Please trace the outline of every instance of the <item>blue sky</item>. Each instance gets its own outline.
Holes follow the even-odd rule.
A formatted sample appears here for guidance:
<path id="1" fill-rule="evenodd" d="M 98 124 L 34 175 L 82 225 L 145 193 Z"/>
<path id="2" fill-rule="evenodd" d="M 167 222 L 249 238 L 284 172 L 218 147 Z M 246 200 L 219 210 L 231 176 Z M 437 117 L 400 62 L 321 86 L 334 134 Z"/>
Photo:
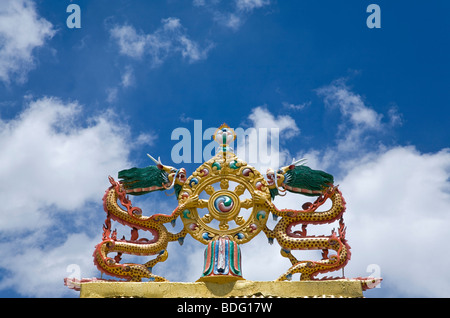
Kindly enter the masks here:
<path id="1" fill-rule="evenodd" d="M 3 257 L 0 263 L 0 297 L 77 297 L 77 293 L 63 287 L 63 278 L 70 274 L 69 264 L 78 264 L 83 278 L 99 276 L 92 263 L 92 249 L 100 240 L 104 214 L 100 201 L 108 184 L 107 176 L 127 167 L 151 165 L 146 153 L 161 157 L 163 162 L 173 166 L 171 152 L 177 141 L 170 138 L 174 130 L 184 126 L 194 135 L 194 120 L 201 120 L 202 131 L 226 123 L 232 127 L 278 128 L 280 132 L 280 152 L 273 154 L 282 164 L 304 156 L 310 167 L 327 170 L 335 176 L 348 203 L 346 218 L 348 237 L 353 253 L 345 272 L 347 277 L 368 276 L 374 263 L 384 279 L 380 287 L 366 292 L 366 297 L 448 297 L 449 274 L 445 266 L 450 260 L 442 251 L 442 239 L 448 232 L 450 193 L 450 110 L 450 62 L 450 23 L 446 16 L 450 6 L 447 1 L 296 1 L 250 0 L 80 1 L 6 0 L 0 4 L 0 167 L 2 209 L 0 213 L 0 243 Z M 188 239 L 183 247 L 170 247 L 174 251 L 158 270 L 170 280 L 193 281 L 200 275 L 203 247 Z M 278 247 L 266 245 L 264 237 L 247 248 L 248 279 L 269 280 L 278 277 L 289 265 L 279 255 Z M 144 207 L 170 212 L 176 205 L 175 199 L 157 193 L 136 201 Z M 381 9 L 381 29 L 371 29 L 366 26 L 367 5 L 377 3 Z M 68 29 L 66 8 L 73 2 L 81 7 L 81 28 Z M 262 250 L 278 258 L 266 270 L 254 268 Z M 189 175 L 200 163 L 182 163 Z M 185 260 L 190 267 L 178 269 L 176 260 Z M 288 205 L 299 198 L 295 196 L 279 203 Z"/>

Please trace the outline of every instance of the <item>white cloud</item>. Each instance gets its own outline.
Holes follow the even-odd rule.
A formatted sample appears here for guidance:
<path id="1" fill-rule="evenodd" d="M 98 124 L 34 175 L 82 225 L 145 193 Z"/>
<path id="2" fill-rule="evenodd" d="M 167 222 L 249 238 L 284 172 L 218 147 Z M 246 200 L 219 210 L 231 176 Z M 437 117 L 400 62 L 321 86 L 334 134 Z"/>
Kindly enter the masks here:
<path id="1" fill-rule="evenodd" d="M 182 28 L 182 26 L 179 19 L 178 18 L 168 17 L 170 18 L 163 19 L 161 20 L 163 27 L 164 30 L 167 31 L 172 31 L 177 30 L 180 28 Z"/>
<path id="2" fill-rule="evenodd" d="M 95 245 L 99 243 L 97 237 L 92 238 L 82 233 L 73 233 L 68 236 L 64 243 L 54 248 L 39 248 L 32 244 L 24 244 L 20 241 L 15 244 L 8 243 L 0 245 L 4 257 L 0 258 L 0 267 L 8 270 L 8 273 L 4 275 L 0 281 L 0 289 L 11 288 L 21 295 L 28 297 L 60 297 L 65 296 L 74 297 L 78 297 L 79 293 L 68 289 L 64 284 L 64 278 L 69 277 L 73 277 L 79 279 L 85 277 L 91 277 L 97 274 L 97 270 L 93 264 L 91 255 Z"/>
<path id="3" fill-rule="evenodd" d="M 311 102 L 307 102 L 299 104 L 295 104 L 286 102 L 282 102 L 282 106 L 287 109 L 297 111 L 302 110 L 307 107 L 311 105 Z"/>
<path id="4" fill-rule="evenodd" d="M 193 5 L 196 6 L 204 6 L 205 4 L 205 0 L 193 0 Z"/>
<path id="5" fill-rule="evenodd" d="M 52 38 L 55 32 L 51 23 L 38 15 L 34 2 L 30 0 L 3 0 L 0 4 L 0 80 L 8 84 L 12 81 L 16 81 L 22 83 L 26 81 L 26 76 L 29 71 L 35 67 L 35 60 L 33 53 L 36 49 L 43 46 L 48 39 Z"/>
<path id="6" fill-rule="evenodd" d="M 65 102 L 55 97 L 45 97 L 36 100 L 28 96 L 24 111 L 13 120 L 0 120 L 0 163 L 0 178 L 4 181 L 0 187 L 0 198 L 2 205 L 0 212 L 0 231 L 2 238 L 0 245 L 2 251 L 0 289 L 13 289 L 21 295 L 32 297 L 78 296 L 63 285 L 63 278 L 74 275 L 78 278 L 98 276 L 98 272 L 92 262 L 93 247 L 99 242 L 104 214 L 101 203 L 101 198 L 109 183 L 106 176 L 114 175 L 120 170 L 131 165 L 128 158 L 132 148 L 143 144 L 152 144 L 156 136 L 142 133 L 132 143 L 128 127 L 118 124 L 118 119 L 106 109 L 100 116 L 83 117 L 83 106 L 76 102 Z"/>
<path id="7" fill-rule="evenodd" d="M 247 11 L 251 11 L 255 9 L 260 8 L 269 4 L 270 2 L 270 0 L 236 0 L 236 6 L 238 10 Z"/>
<path id="8" fill-rule="evenodd" d="M 121 90 L 131 87 L 134 83 L 135 82 L 134 71 L 132 67 L 127 65 L 121 75 L 121 79 L 120 82 L 121 83 L 116 86 L 112 87 L 108 87 L 105 89 L 106 97 L 106 102 L 110 103 L 111 104 L 116 102 L 119 98 L 119 94 Z"/>
<path id="9" fill-rule="evenodd" d="M 352 258 L 345 271 L 348 277 L 367 276 L 371 273 L 366 271 L 369 264 L 376 264 L 380 270 L 380 275 L 385 279 L 382 283 L 381 295 L 413 297 L 449 297 L 448 291 L 442 285 L 442 281 L 450 280 L 444 265 L 450 263 L 450 258 L 440 250 L 441 238 L 446 236 L 446 225 L 450 220 L 450 215 L 446 212 L 450 203 L 450 149 L 444 149 L 435 153 L 422 153 L 413 147 L 389 146 L 381 142 L 383 136 L 392 126 L 401 124 L 401 116 L 395 107 L 391 107 L 387 115 L 378 113 L 369 106 L 360 95 L 355 93 L 341 81 L 335 81 L 330 85 L 318 90 L 319 95 L 323 97 L 326 104 L 339 110 L 341 115 L 340 128 L 336 136 L 334 145 L 302 151 L 298 157 L 307 157 L 309 166 L 315 169 L 322 169 L 335 174 L 336 183 L 339 184 L 347 203 L 347 211 L 344 217 L 348 226 L 347 237 L 352 248 Z M 427 270 L 430 261 L 433 265 L 433 270 Z M 366 140 L 366 135 L 370 135 L 371 143 Z"/>
<path id="10" fill-rule="evenodd" d="M 16 119 L 9 121 L 0 121 L 0 146 L 2 150 L 0 154 L 0 178 L 7 181 L 0 186 L 0 199 L 4 202 L 0 216 L 0 230 L 5 231 L 36 228 L 37 224 L 50 224 L 48 207 L 58 210 L 73 211 L 81 208 L 86 201 L 98 199 L 98 194 L 105 185 L 105 176 L 115 172 L 126 164 L 128 152 L 126 144 L 127 131 L 118 125 L 107 115 L 89 119 L 87 124 L 79 123 L 82 107 L 76 102 L 65 103 L 56 98 L 43 98 L 30 102 L 27 108 Z"/>
<path id="11" fill-rule="evenodd" d="M 141 133 L 136 139 L 134 143 L 136 145 L 141 145 L 152 146 L 157 138 L 157 135 L 153 133 L 151 134 L 145 133 Z"/>
<path id="12" fill-rule="evenodd" d="M 326 106 L 337 108 L 340 112 L 343 119 L 339 127 L 339 135 L 340 137 L 338 146 L 342 152 L 350 152 L 357 151 L 364 143 L 364 138 L 367 133 L 380 131 L 383 126 L 381 120 L 383 116 L 375 111 L 364 103 L 363 98 L 359 95 L 352 92 L 345 84 L 343 80 L 338 80 L 327 86 L 321 88 L 317 90 L 318 95 L 323 97 Z"/>
<path id="13" fill-rule="evenodd" d="M 210 45 L 205 49 L 201 49 L 198 44 L 197 42 L 191 40 L 186 36 L 182 35 L 184 36 L 180 36 L 178 40 L 180 44 L 180 48 L 182 56 L 190 62 L 195 62 L 201 60 L 206 59 L 208 51 L 214 46 Z"/>
<path id="14" fill-rule="evenodd" d="M 233 12 L 224 12 L 216 10 L 214 11 L 213 12 L 213 20 L 219 24 L 220 25 L 228 28 L 234 31 L 236 31 L 241 27 L 244 22 L 244 15 Z"/>
<path id="15" fill-rule="evenodd" d="M 290 138 L 299 134 L 300 130 L 296 124 L 294 119 L 288 115 L 280 115 L 276 117 L 272 114 L 265 108 L 261 106 L 254 108 L 249 116 L 254 128 L 278 128 L 283 135 L 282 137 L 286 138 Z"/>
<path id="16" fill-rule="evenodd" d="M 117 101 L 118 97 L 118 93 L 119 89 L 117 87 L 114 87 L 110 88 L 106 88 L 106 101 L 109 103 L 113 103 Z"/>
<path id="17" fill-rule="evenodd" d="M 190 39 L 178 18 L 169 17 L 161 20 L 161 26 L 152 33 L 148 34 L 136 31 L 135 27 L 128 25 L 117 25 L 112 28 L 110 32 L 112 38 L 119 44 L 120 53 L 136 59 L 140 59 L 149 56 L 152 66 L 157 66 L 161 64 L 172 54 L 179 52 L 184 59 L 191 63 L 206 59 L 209 50 L 214 46 L 210 44 L 203 48 L 196 42 Z"/>
<path id="18" fill-rule="evenodd" d="M 220 0 L 193 0 L 193 5 L 198 7 L 202 7 L 211 13 L 214 21 L 220 25 L 230 29 L 236 31 L 243 25 L 247 17 L 255 10 L 261 8 L 270 4 L 270 0 L 237 0 L 233 1 L 230 8 L 219 8 Z"/>
<path id="19" fill-rule="evenodd" d="M 127 66 L 125 69 L 124 73 L 122 75 L 121 82 L 121 86 L 125 88 L 130 87 L 134 82 L 134 72 L 131 66 Z"/>
<path id="20" fill-rule="evenodd" d="M 136 30 L 132 26 L 126 25 L 121 26 L 116 26 L 110 30 L 113 39 L 117 41 L 120 49 L 120 53 L 134 58 L 140 58 L 144 53 L 145 48 L 147 40 L 144 35 L 137 34 Z"/>
<path id="21" fill-rule="evenodd" d="M 352 259 L 349 264 L 347 272 L 356 276 L 363 275 L 367 265 L 374 263 L 379 266 L 381 275 L 386 278 L 382 284 L 398 291 L 398 296 L 409 297 L 450 297 L 446 282 L 450 281 L 447 266 L 450 262 L 450 256 L 444 251 L 442 240 L 447 236 L 450 217 L 448 210 L 450 203 L 450 149 L 444 149 L 440 152 L 428 154 L 421 153 L 413 147 L 396 147 L 378 154 L 370 161 L 362 161 L 354 166 L 339 182 L 347 203 L 347 210 L 345 218 L 348 228 L 349 243 L 352 247 Z"/>
<path id="22" fill-rule="evenodd" d="M 193 122 L 194 120 L 195 119 L 191 117 L 186 115 L 186 113 L 181 113 L 179 117 L 179 120 L 184 123 Z"/>
<path id="23" fill-rule="evenodd" d="M 215 5 L 219 3 L 220 3 L 221 0 L 193 0 L 193 5 L 196 6 L 206 6 L 210 4 Z"/>
<path id="24" fill-rule="evenodd" d="M 386 116 L 377 112 L 367 104 L 362 96 L 353 92 L 346 84 L 346 79 L 342 78 L 332 82 L 331 84 L 320 88 L 316 90 L 317 94 L 323 98 L 325 105 L 333 109 L 338 109 L 341 116 L 341 121 L 338 128 L 337 140 L 337 147 L 340 154 L 354 155 L 360 152 L 360 148 L 371 146 L 379 146 L 374 140 L 374 136 L 378 137 L 387 132 L 392 128 L 401 124 L 401 116 L 398 112 L 396 106 L 391 107 L 388 112 L 389 121 L 384 120 Z"/>
<path id="25" fill-rule="evenodd" d="M 259 106 L 253 109 L 247 119 L 251 122 L 249 129 L 248 127 L 243 133 L 249 137 L 240 136 L 238 131 L 237 150 L 237 154 L 249 163 L 264 173 L 270 167 L 275 169 L 286 162 L 289 156 L 289 152 L 285 150 L 280 150 L 280 139 L 290 139 L 300 133 L 300 129 L 297 126 L 294 119 L 287 115 L 280 115 L 276 117 L 264 107 Z"/>
<path id="26" fill-rule="evenodd" d="M 354 126 L 363 129 L 379 129 L 381 126 L 381 120 L 382 116 L 368 106 L 366 106 L 361 96 L 352 92 L 349 89 L 342 80 L 337 80 L 330 85 L 319 89 L 317 91 L 319 95 L 324 97 L 325 103 L 333 107 L 338 107 L 342 115 L 348 119 Z"/>

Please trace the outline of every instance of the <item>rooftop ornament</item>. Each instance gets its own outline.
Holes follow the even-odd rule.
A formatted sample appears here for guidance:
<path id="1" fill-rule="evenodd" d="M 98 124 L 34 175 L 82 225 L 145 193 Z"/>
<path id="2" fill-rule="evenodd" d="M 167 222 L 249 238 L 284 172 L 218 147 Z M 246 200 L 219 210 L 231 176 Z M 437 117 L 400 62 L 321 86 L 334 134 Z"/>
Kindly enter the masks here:
<path id="1" fill-rule="evenodd" d="M 219 145 L 216 156 L 203 163 L 188 177 L 184 168 L 178 169 L 167 165 L 149 155 L 156 165 L 146 167 L 123 170 L 118 173 L 119 182 L 109 176 L 110 185 L 103 198 L 104 208 L 107 216 L 103 228 L 102 240 L 95 248 L 93 255 L 95 265 L 102 273 L 129 281 L 138 282 L 145 278 L 157 282 L 168 281 L 163 277 L 153 274 L 152 270 L 157 264 L 166 260 L 168 256 L 167 247 L 170 242 L 182 243 L 187 234 L 206 245 L 203 272 L 198 281 L 222 283 L 243 280 L 240 245 L 247 243 L 262 232 L 271 244 L 275 241 L 280 245 L 282 256 L 289 259 L 291 266 L 281 273 L 277 281 L 291 280 L 293 274 L 300 273 L 300 281 L 316 280 L 316 275 L 338 270 L 344 267 L 350 259 L 350 247 L 346 238 L 346 227 L 343 220 L 346 204 L 341 192 L 334 184 L 333 176 L 325 172 L 308 168 L 303 158 L 277 170 L 267 169 L 266 178 L 256 169 L 237 157 L 230 146 L 236 136 L 233 129 L 224 124 L 215 131 L 213 138 Z M 141 209 L 132 205 L 129 195 L 137 196 L 160 190 L 165 191 L 173 188 L 179 205 L 169 214 L 155 214 L 151 216 L 144 216 Z M 276 196 L 285 195 L 286 191 L 316 198 L 314 202 L 304 204 L 301 209 L 278 209 L 274 203 Z M 307 225 L 332 223 L 336 221 L 340 226 L 328 236 L 312 236 L 307 234 Z M 299 260 L 292 254 L 292 250 L 322 250 L 322 260 Z M 131 228 L 130 239 L 117 239 L 117 232 L 111 229 L 111 219 Z M 156 257 L 143 264 L 121 263 L 122 254 L 129 254 Z M 174 224 L 179 217 L 183 223 L 183 229 L 178 233 L 169 232 L 165 224 Z M 365 289 L 374 287 L 381 279 L 358 278 Z M 139 238 L 139 230 L 151 232 L 153 239 Z M 277 223 L 272 230 L 266 224 L 270 214 Z M 320 209 L 328 199 L 332 203 L 330 208 L 324 211 Z M 75 281 L 66 279 L 66 286 L 78 286 Z M 301 231 L 291 230 L 301 224 Z"/>

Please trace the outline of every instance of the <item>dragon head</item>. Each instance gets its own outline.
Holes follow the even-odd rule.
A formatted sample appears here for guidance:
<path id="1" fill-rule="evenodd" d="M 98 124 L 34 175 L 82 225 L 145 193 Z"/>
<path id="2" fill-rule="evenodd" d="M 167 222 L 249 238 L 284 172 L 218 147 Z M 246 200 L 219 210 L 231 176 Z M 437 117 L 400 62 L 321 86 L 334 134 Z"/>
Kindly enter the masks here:
<path id="1" fill-rule="evenodd" d="M 172 173 L 172 178 L 175 176 L 175 185 L 178 185 L 183 186 L 187 179 L 187 174 L 185 168 L 182 168 L 178 170 L 177 171 L 174 176 L 173 174 Z M 171 175 L 169 175 L 169 180 L 172 180 L 171 177 Z"/>
<path id="2" fill-rule="evenodd" d="M 320 196 L 328 188 L 334 184 L 333 176 L 325 172 L 318 170 L 314 170 L 304 165 L 307 159 L 301 159 L 299 160 L 295 160 L 289 165 L 279 168 L 276 172 L 272 169 L 267 169 L 267 177 L 270 191 L 273 198 L 281 192 L 288 191 L 303 194 L 309 196 Z"/>
<path id="3" fill-rule="evenodd" d="M 271 168 L 268 168 L 266 172 L 267 182 L 269 186 L 269 190 L 270 189 L 276 188 L 281 186 L 284 180 L 284 173 L 281 169 L 276 172 Z"/>
<path id="4" fill-rule="evenodd" d="M 168 190 L 173 188 L 180 189 L 186 180 L 186 171 L 184 168 L 178 169 L 162 164 L 160 158 L 156 159 L 149 155 L 148 155 L 156 164 L 156 166 L 150 166 L 143 168 L 133 168 L 119 171 L 118 176 L 121 180 L 120 181 L 126 192 L 126 193 L 134 195 L 140 195 L 159 190 Z"/>
<path id="5" fill-rule="evenodd" d="M 279 188 L 282 187 L 284 182 L 285 182 L 285 178 L 286 172 L 290 170 L 295 169 L 296 166 L 304 164 L 305 160 L 307 159 L 301 159 L 296 161 L 294 159 L 292 164 L 279 168 L 276 172 L 271 168 L 267 169 L 266 173 L 268 185 L 269 185 L 269 189 Z"/>
<path id="6" fill-rule="evenodd" d="M 280 192 L 283 193 L 287 190 L 282 189 L 283 182 L 285 178 L 284 173 L 280 168 L 276 173 L 273 169 L 269 168 L 266 172 L 267 181 L 272 200 L 278 195 L 281 195 Z"/>
<path id="7" fill-rule="evenodd" d="M 284 188 L 289 191 L 302 194 L 308 196 L 321 196 L 329 187 L 333 186 L 334 178 L 331 174 L 320 170 L 314 170 L 304 165 L 307 159 L 302 159 L 293 162 L 291 165 L 281 168 L 285 173 Z"/>

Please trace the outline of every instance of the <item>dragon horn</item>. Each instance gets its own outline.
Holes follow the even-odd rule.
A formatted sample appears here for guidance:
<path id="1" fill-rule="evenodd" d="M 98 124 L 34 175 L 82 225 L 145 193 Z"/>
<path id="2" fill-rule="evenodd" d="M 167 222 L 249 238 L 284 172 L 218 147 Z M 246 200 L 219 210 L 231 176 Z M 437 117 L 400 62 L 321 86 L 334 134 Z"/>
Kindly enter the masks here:
<path id="1" fill-rule="evenodd" d="M 157 164 L 161 164 L 160 161 L 161 160 L 157 160 L 149 154 L 147 154 L 148 157 Z"/>
<path id="2" fill-rule="evenodd" d="M 306 158 L 303 158 L 296 161 L 295 159 L 292 160 L 294 161 L 290 164 L 293 165 L 297 166 L 305 164 L 307 160 Z"/>
<path id="3" fill-rule="evenodd" d="M 164 166 L 163 165 L 161 162 L 160 157 L 158 157 L 158 160 L 157 160 L 150 155 L 148 153 L 147 155 L 151 160 L 155 162 L 158 168 L 162 170 Z"/>
<path id="4" fill-rule="evenodd" d="M 148 157 L 158 165 L 160 165 L 162 166 L 162 164 L 159 156 L 157 161 L 154 157 L 150 156 L 152 155 L 147 154 Z"/>

